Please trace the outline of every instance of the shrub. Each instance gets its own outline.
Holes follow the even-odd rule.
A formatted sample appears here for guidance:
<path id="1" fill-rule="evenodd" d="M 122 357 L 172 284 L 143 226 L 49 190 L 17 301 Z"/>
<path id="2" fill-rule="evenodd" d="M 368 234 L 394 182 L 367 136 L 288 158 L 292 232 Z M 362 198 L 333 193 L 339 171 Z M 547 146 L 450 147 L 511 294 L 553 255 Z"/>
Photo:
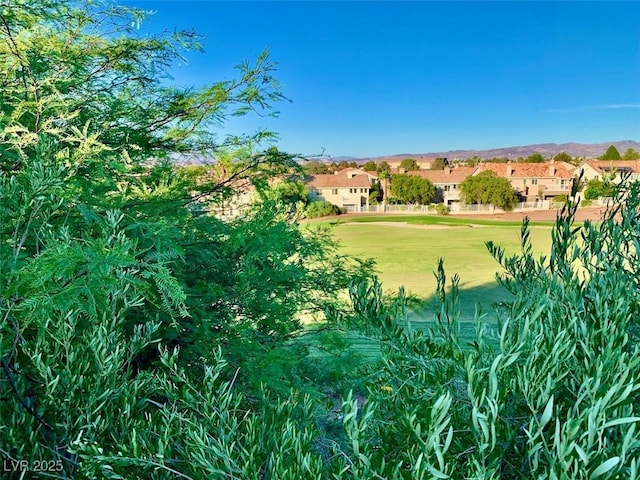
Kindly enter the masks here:
<path id="1" fill-rule="evenodd" d="M 448 215 L 449 213 L 449 208 L 446 204 L 442 203 L 439 203 L 435 205 L 435 210 L 438 215 Z"/>
<path id="2" fill-rule="evenodd" d="M 306 218 L 316 218 L 325 216 L 338 215 L 344 212 L 337 206 L 327 201 L 314 201 L 309 204 L 306 210 Z"/>

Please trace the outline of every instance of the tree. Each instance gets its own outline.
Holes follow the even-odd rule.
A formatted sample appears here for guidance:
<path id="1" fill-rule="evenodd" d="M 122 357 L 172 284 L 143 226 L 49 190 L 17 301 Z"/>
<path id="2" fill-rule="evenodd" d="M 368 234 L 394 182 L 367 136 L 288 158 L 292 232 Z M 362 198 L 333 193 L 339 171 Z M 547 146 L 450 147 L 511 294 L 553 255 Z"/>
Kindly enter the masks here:
<path id="1" fill-rule="evenodd" d="M 404 169 L 406 171 L 412 171 L 419 170 L 419 166 L 414 158 L 406 158 L 402 160 L 400 164 L 400 168 Z"/>
<path id="2" fill-rule="evenodd" d="M 601 197 L 612 197 L 615 191 L 615 185 L 611 181 L 607 179 L 603 180 L 597 179 L 593 179 L 588 181 L 585 189 L 584 195 L 586 200 L 592 200 L 597 199 Z"/>
<path id="3" fill-rule="evenodd" d="M 362 169 L 368 172 L 374 172 L 376 171 L 378 166 L 377 165 L 375 161 L 371 160 L 368 160 L 362 167 Z"/>
<path id="4" fill-rule="evenodd" d="M 443 170 L 448 164 L 448 162 L 443 158 L 436 158 L 431 165 L 431 170 Z"/>
<path id="5" fill-rule="evenodd" d="M 304 172 L 308 175 L 329 174 L 330 172 L 329 167 L 326 163 L 318 161 L 309 161 L 303 166 Z"/>
<path id="6" fill-rule="evenodd" d="M 624 153 L 622 156 L 622 159 L 627 161 L 640 160 L 640 152 L 637 151 L 632 148 L 628 148 Z"/>
<path id="7" fill-rule="evenodd" d="M 517 195 L 508 180 L 497 176 L 494 171 L 484 171 L 477 175 L 467 177 L 460 185 L 463 202 L 467 203 L 490 204 L 508 211 L 512 210 L 518 201 Z"/>
<path id="8" fill-rule="evenodd" d="M 602 160 L 621 160 L 621 157 L 617 149 L 614 145 L 610 145 L 604 154 L 598 159 Z"/>
<path id="9" fill-rule="evenodd" d="M 414 175 L 402 174 L 392 175 L 391 184 L 391 197 L 402 203 L 426 205 L 432 202 L 435 197 L 435 188 L 432 182 Z"/>
<path id="10" fill-rule="evenodd" d="M 523 160 L 523 162 L 528 163 L 543 163 L 547 160 L 539 153 L 537 152 L 530 155 Z"/>
<path id="11" fill-rule="evenodd" d="M 565 162 L 573 165 L 575 161 L 573 157 L 565 152 L 560 152 L 553 157 L 554 161 L 559 162 Z"/>
<path id="12" fill-rule="evenodd" d="M 285 353 L 306 356 L 304 349 L 290 347 L 290 340 L 301 328 L 300 316 L 335 306 L 338 294 L 361 268 L 338 256 L 325 232 L 304 232 L 284 204 L 304 194 L 299 185 L 268 194 L 271 179 L 301 173 L 293 157 L 261 143 L 275 136 L 264 132 L 216 139 L 214 128 L 230 117 L 255 112 L 270 115 L 272 103 L 282 98 L 268 54 L 240 65 L 237 77 L 199 89 L 171 86 L 163 82 L 184 47 L 196 46 L 192 33 L 139 37 L 135 25 L 146 17 L 138 10 L 93 2 L 34 1 L 14 3 L 0 12 L 0 111 L 0 368 L 0 441 L 2 457 L 29 461 L 51 459 L 60 478 L 145 478 L 152 469 L 159 475 L 202 478 L 215 471 L 257 479 L 265 462 L 256 455 L 249 463 L 207 459 L 206 465 L 186 465 L 188 459 L 208 443 L 211 435 L 238 432 L 254 420 L 237 414 L 240 402 L 255 403 L 265 390 L 288 392 L 297 375 L 265 375 L 266 366 L 286 368 Z M 250 206 L 240 218 L 225 221 L 213 214 L 219 206 L 241 193 L 254 190 L 264 194 L 263 201 Z M 187 170 L 168 161 L 189 154 L 215 157 L 214 165 Z M 224 379 L 243 388 L 250 402 L 222 387 Z M 228 363 L 238 375 L 221 372 Z"/>
<path id="13" fill-rule="evenodd" d="M 379 174 L 382 173 L 390 173 L 391 169 L 390 165 L 385 161 L 384 160 L 378 164 L 377 171 Z"/>
<path id="14" fill-rule="evenodd" d="M 371 185 L 369 197 L 369 204 L 377 204 L 382 201 L 383 197 L 383 193 L 381 184 L 378 180 Z"/>

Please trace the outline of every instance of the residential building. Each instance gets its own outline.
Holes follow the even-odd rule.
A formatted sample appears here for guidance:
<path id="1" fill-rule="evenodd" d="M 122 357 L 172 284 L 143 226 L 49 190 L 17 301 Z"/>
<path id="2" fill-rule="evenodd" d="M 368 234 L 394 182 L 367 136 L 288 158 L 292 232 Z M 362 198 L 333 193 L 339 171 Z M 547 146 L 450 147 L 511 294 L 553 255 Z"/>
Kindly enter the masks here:
<path id="1" fill-rule="evenodd" d="M 541 163 L 512 162 L 502 163 L 491 163 L 487 162 L 479 164 L 474 170 L 473 175 L 477 175 L 482 172 L 487 170 L 495 172 L 499 177 L 506 178 L 524 201 L 529 202 L 534 202 L 538 200 L 551 200 L 558 195 L 566 195 L 570 193 L 576 167 L 564 162 L 549 161 Z"/>
<path id="2" fill-rule="evenodd" d="M 631 181 L 640 180 L 640 160 L 626 161 L 594 160 L 587 161 L 578 167 L 576 171 L 576 175 L 582 173 L 582 177 L 585 182 L 594 179 L 602 179 L 611 175 L 613 176 L 613 181 L 617 183 L 625 176 L 629 175 Z"/>
<path id="3" fill-rule="evenodd" d="M 421 177 L 427 179 L 433 183 L 436 188 L 437 198 L 442 199 L 445 205 L 450 205 L 454 203 L 460 202 L 460 185 L 464 179 L 471 175 L 475 169 L 474 167 L 455 167 L 447 166 L 442 170 L 419 170 L 406 172 L 407 174 Z"/>
<path id="4" fill-rule="evenodd" d="M 377 181 L 377 176 L 373 173 L 354 168 L 346 168 L 331 174 L 321 174 L 308 176 L 305 181 L 306 184 L 309 189 L 312 200 L 324 200 L 352 212 L 364 210 L 369 204 L 369 194 L 373 183 Z"/>

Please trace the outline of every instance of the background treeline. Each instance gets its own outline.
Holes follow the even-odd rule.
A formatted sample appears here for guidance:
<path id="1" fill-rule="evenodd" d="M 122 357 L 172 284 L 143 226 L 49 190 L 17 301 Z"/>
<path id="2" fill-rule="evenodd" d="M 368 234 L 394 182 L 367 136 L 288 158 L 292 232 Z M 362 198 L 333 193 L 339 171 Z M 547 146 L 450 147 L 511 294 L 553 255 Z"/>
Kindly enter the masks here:
<path id="1" fill-rule="evenodd" d="M 1 11 L 0 78 L 0 449 L 4 478 L 23 478 L 29 474 L 11 466 L 20 461 L 46 461 L 48 478 L 279 478 L 637 478 L 639 449 L 638 244 L 640 186 L 616 191 L 617 204 L 600 225 L 573 226 L 574 205 L 569 204 L 553 229 L 553 247 L 548 258 L 533 258 L 525 224 L 522 254 L 507 258 L 497 245 L 488 248 L 505 269 L 502 281 L 512 294 L 497 310 L 497 334 L 480 327 L 472 345 L 460 345 L 458 333 L 458 278 L 448 283 L 442 265 L 438 267 L 438 315 L 431 329 L 416 331 L 403 321 L 410 301 L 403 293 L 385 297 L 369 263 L 341 257 L 325 231 L 304 229 L 296 223 L 295 192 L 276 191 L 269 179 L 300 174 L 292 157 L 272 148 L 260 148 L 272 135 L 266 132 L 220 139 L 210 132 L 228 117 L 266 110 L 282 97 L 267 54 L 239 67 L 237 78 L 199 89 L 176 88 L 164 81 L 183 48 L 196 47 L 192 33 L 139 37 L 134 26 L 145 18 L 140 11 L 107 4 L 38 0 L 13 4 Z M 224 221 L 208 213 L 229 198 L 243 182 L 250 182 L 262 198 L 242 219 Z M 194 175 L 165 161 L 170 153 L 209 153 L 219 160 L 205 175 Z M 380 358 L 364 362 L 348 354 L 349 338 L 363 334 L 380 345 Z M 303 330 L 301 320 L 315 314 L 327 319 L 320 329 Z"/>

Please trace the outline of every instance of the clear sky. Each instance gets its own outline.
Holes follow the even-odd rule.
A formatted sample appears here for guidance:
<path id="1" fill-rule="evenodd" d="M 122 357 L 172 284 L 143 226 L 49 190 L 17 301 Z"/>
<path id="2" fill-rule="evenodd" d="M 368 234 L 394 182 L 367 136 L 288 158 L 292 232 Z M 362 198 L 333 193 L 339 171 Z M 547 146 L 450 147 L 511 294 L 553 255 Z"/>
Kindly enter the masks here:
<path id="1" fill-rule="evenodd" d="M 189 55 L 187 64 L 175 70 L 175 83 L 197 85 L 233 77 L 233 66 L 267 48 L 278 65 L 277 77 L 290 101 L 278 104 L 279 118 L 243 118 L 227 126 L 231 130 L 251 131 L 260 125 L 280 133 L 280 149 L 305 155 L 324 153 L 331 156 L 367 156 L 445 151 L 451 149 L 480 149 L 552 142 L 595 143 L 620 140 L 640 140 L 640 2 L 479 2 L 366 2 L 321 2 L 121 0 L 122 4 L 157 11 L 144 29 L 194 29 L 203 35 L 204 54 Z"/>

